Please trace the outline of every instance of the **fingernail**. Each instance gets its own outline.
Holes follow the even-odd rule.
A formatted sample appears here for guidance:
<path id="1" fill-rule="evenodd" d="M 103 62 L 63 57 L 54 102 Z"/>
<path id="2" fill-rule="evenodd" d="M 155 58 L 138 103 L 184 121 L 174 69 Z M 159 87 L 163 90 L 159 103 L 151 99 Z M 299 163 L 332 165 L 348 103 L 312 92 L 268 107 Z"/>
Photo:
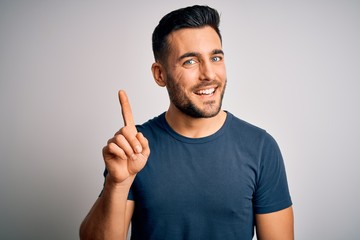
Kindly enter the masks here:
<path id="1" fill-rule="evenodd" d="M 135 148 L 136 153 L 141 153 L 142 151 L 142 150 L 141 146 L 137 145 Z"/>
<path id="2" fill-rule="evenodd" d="M 137 160 L 137 158 L 136 154 L 133 154 L 131 157 L 132 160 Z"/>

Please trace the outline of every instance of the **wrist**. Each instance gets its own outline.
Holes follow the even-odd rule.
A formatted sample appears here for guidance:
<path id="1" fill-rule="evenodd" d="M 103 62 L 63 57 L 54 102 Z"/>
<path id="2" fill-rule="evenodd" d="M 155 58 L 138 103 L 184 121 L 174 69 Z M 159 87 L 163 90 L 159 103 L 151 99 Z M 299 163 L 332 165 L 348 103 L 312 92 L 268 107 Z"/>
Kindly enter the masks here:
<path id="1" fill-rule="evenodd" d="M 114 181 L 111 175 L 107 175 L 105 180 L 105 184 L 104 188 L 110 190 L 116 190 L 114 191 L 121 190 L 129 190 L 134 180 L 136 175 L 132 175 L 128 177 L 128 178 L 121 182 L 118 182 Z"/>

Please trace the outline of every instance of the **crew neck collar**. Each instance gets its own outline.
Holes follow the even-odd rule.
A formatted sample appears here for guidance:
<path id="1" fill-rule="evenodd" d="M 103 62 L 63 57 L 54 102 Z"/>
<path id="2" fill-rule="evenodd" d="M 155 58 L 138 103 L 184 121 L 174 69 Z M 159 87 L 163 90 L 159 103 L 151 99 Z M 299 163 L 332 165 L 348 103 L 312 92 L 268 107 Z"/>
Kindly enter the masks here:
<path id="1" fill-rule="evenodd" d="M 226 118 L 224 122 L 224 123 L 219 130 L 209 136 L 197 138 L 192 138 L 184 136 L 180 134 L 173 130 L 166 120 L 165 116 L 166 112 L 165 112 L 159 116 L 162 124 L 163 126 L 170 135 L 176 139 L 182 142 L 196 144 L 212 141 L 221 136 L 224 132 L 226 128 L 230 123 L 233 117 L 233 115 L 225 110 L 226 114 Z"/>

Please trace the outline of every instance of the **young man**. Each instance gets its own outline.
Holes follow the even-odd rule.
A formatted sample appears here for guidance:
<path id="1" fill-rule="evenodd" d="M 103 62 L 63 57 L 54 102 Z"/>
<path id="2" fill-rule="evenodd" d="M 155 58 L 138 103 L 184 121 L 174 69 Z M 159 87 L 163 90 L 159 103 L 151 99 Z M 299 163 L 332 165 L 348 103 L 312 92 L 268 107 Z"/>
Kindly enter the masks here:
<path id="1" fill-rule="evenodd" d="M 255 225 L 258 239 L 293 239 L 293 215 L 284 166 L 280 151 L 274 139 L 264 131 L 237 118 L 229 112 L 220 110 L 227 80 L 217 11 L 206 6 L 193 6 L 171 12 L 160 21 L 153 34 L 153 47 L 155 62 L 152 66 L 153 77 L 158 85 L 167 88 L 170 100 L 170 106 L 166 112 L 142 125 L 135 126 L 129 102 L 124 91 L 118 92 L 125 126 L 110 139 L 102 151 L 106 167 L 104 189 L 82 224 L 80 230 L 81 239 L 126 239 L 130 222 L 132 223 L 131 239 L 207 239 L 252 239 Z"/>

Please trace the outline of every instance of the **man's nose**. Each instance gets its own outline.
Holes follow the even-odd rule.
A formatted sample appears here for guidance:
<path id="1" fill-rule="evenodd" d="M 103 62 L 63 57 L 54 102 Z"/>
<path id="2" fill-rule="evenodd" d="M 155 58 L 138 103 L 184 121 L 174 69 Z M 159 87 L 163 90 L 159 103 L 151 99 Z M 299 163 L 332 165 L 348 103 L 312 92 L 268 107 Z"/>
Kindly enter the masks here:
<path id="1" fill-rule="evenodd" d="M 203 61 L 200 66 L 200 80 L 207 81 L 215 80 L 214 79 L 216 74 L 215 73 L 214 66 L 212 66 L 212 62 L 210 61 Z"/>

